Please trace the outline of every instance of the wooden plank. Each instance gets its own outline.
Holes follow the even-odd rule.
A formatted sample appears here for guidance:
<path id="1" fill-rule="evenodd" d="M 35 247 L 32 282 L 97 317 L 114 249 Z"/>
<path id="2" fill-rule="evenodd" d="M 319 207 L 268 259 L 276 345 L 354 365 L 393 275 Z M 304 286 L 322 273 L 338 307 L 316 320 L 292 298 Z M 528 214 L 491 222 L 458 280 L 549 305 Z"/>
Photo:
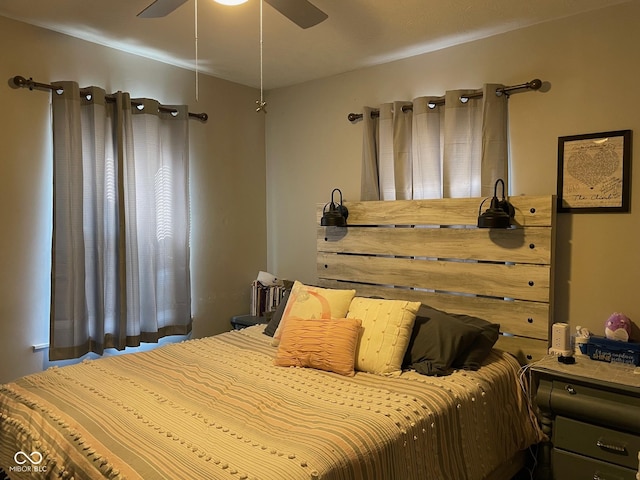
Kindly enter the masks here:
<path id="1" fill-rule="evenodd" d="M 470 315 L 501 325 L 501 332 L 547 341 L 549 337 L 549 329 L 550 315 L 549 304 L 541 302 L 519 301 L 506 301 L 502 299 L 482 297 L 456 295 L 439 292 L 432 292 L 407 288 L 397 288 L 379 285 L 372 285 L 321 279 L 319 285 L 327 288 L 350 289 L 355 289 L 358 296 L 387 298 L 421 302 L 423 304 L 446 312 Z"/>
<path id="2" fill-rule="evenodd" d="M 544 341 L 518 337 L 504 336 L 501 335 L 496 343 L 495 348 L 506 351 L 514 355 L 522 365 L 524 365 L 539 360 L 548 354 L 548 343 Z"/>
<path id="3" fill-rule="evenodd" d="M 466 259 L 538 264 L 551 264 L 552 236 L 551 227 L 506 229 L 448 228 L 403 228 L 375 227 L 357 228 L 317 227 L 317 252 L 354 253 L 381 255 L 414 256 L 453 259 Z"/>
<path id="4" fill-rule="evenodd" d="M 521 264 L 513 265 L 425 260 L 408 258 L 365 256 L 319 253 L 317 259 L 318 277 L 338 280 L 377 284 L 384 284 L 495 297 L 503 297 L 533 301 L 545 301 L 549 298 L 550 266 Z"/>
<path id="5" fill-rule="evenodd" d="M 359 202 L 344 202 L 350 213 L 347 220 L 348 226 L 367 225 L 477 225 L 478 214 L 489 208 L 489 199 L 480 207 L 485 198 L 476 198 L 455 198 L 424 200 L 373 201 Z M 519 226 L 554 226 L 556 205 L 555 196 L 522 196 L 508 197 L 515 209 L 514 223 Z M 319 224 L 324 204 L 318 204 L 317 219 Z"/>

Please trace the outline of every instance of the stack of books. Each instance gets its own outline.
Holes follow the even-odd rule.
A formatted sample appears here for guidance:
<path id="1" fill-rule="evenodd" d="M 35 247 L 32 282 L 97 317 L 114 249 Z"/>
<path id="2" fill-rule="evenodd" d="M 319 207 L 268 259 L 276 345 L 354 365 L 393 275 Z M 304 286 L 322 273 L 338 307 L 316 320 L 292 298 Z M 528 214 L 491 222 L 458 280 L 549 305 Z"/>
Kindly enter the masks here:
<path id="1" fill-rule="evenodd" d="M 263 285 L 259 280 L 254 280 L 251 285 L 251 307 L 250 314 L 257 317 L 261 317 L 265 316 L 265 312 L 271 312 L 275 310 L 279 304 L 284 294 L 285 288 L 283 285 Z"/>

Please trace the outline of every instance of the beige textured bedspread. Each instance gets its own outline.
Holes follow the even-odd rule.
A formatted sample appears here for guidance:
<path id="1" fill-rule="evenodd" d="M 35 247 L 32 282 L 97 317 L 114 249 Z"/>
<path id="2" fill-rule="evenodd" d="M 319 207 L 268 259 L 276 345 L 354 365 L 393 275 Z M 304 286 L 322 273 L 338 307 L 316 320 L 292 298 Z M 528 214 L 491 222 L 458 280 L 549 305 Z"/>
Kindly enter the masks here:
<path id="1" fill-rule="evenodd" d="M 493 353 L 488 364 L 477 372 L 457 372 L 450 376 L 437 378 L 406 372 L 397 378 L 358 373 L 352 378 L 310 369 L 275 367 L 272 362 L 275 351 L 259 326 L 207 338 L 169 345 L 144 353 L 117 356 L 34 374 L 0 387 L 0 466 L 13 478 L 50 478 L 207 479 L 378 479 L 382 480 L 481 479 L 511 455 L 541 439 L 533 424 L 518 382 L 519 364 L 507 354 Z"/>

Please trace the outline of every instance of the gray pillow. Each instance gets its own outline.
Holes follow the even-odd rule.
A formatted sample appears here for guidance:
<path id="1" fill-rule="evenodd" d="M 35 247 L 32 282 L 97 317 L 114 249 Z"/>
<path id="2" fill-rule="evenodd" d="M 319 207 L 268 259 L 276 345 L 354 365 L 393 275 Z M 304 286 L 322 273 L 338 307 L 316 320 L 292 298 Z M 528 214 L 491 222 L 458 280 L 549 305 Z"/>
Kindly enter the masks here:
<path id="1" fill-rule="evenodd" d="M 429 316 L 417 316 L 415 321 L 411 339 L 405 355 L 404 364 L 422 374 L 427 375 L 447 375 L 451 372 L 453 361 L 472 344 L 478 334 L 478 328 L 467 325 L 459 320 L 445 315 L 436 314 Z"/>
<path id="2" fill-rule="evenodd" d="M 461 368 L 469 370 L 477 370 L 491 351 L 498 339 L 500 334 L 500 324 L 491 323 L 485 320 L 470 316 L 462 315 L 454 315 L 468 324 L 473 325 L 479 328 L 479 333 L 471 346 L 455 359 L 452 365 L 457 368 Z"/>
<path id="3" fill-rule="evenodd" d="M 270 320 L 264 330 L 263 333 L 268 336 L 273 337 L 278 326 L 282 318 L 286 305 L 291 289 L 286 289 L 282 298 L 279 303 Z"/>
<path id="4" fill-rule="evenodd" d="M 415 322 L 410 342 L 406 352 L 403 365 L 425 375 L 448 375 L 454 368 L 477 369 L 482 363 L 491 350 L 499 334 L 499 325 L 490 323 L 484 320 L 465 315 L 451 314 L 423 305 Z"/>

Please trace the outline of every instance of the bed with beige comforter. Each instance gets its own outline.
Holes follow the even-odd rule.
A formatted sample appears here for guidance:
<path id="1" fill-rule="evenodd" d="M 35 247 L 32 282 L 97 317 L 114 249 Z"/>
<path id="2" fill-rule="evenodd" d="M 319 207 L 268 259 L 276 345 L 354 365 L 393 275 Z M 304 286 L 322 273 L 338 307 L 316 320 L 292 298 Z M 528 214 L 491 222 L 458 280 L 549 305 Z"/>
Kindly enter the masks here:
<path id="1" fill-rule="evenodd" d="M 446 377 L 429 377 L 410 371 L 391 377 L 358 372 L 353 378 L 314 369 L 273 366 L 275 348 L 259 326 L 206 338 L 173 344 L 147 352 L 106 358 L 37 373 L 0 387 L 0 467 L 13 479 L 55 478 L 92 479 L 259 479 L 263 480 L 342 479 L 470 479 L 483 479 L 512 455 L 542 439 L 533 421 L 519 381 L 519 364 L 511 355 L 494 350 L 479 371 L 458 371 Z"/>

